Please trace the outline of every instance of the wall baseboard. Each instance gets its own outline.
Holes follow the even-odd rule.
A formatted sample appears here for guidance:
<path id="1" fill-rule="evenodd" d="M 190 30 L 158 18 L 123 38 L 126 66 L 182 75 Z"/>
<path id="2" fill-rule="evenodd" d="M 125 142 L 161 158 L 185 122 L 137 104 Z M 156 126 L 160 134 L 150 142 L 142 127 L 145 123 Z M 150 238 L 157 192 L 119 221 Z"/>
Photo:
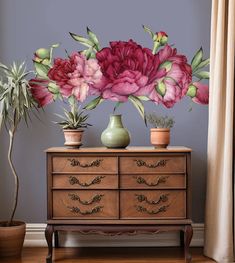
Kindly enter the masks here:
<path id="1" fill-rule="evenodd" d="M 143 234 L 135 235 L 107 236 L 92 234 L 86 235 L 82 235 L 75 232 L 60 232 L 59 234 L 60 246 L 65 247 L 155 247 L 162 246 L 160 247 L 173 246 L 179 246 L 179 234 L 173 232 L 169 232 L 156 234 Z M 46 224 L 27 224 L 26 229 L 26 235 L 24 245 L 26 247 L 46 247 L 47 245 L 44 235 Z M 204 224 L 193 224 L 193 230 L 194 232 L 191 244 L 192 247 L 203 247 L 204 241 Z"/>

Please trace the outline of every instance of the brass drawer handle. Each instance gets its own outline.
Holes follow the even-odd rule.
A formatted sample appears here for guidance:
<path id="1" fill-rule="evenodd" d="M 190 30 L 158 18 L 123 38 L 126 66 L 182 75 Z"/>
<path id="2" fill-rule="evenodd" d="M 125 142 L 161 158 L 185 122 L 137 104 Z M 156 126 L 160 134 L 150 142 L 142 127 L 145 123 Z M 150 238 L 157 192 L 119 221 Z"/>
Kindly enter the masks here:
<path id="1" fill-rule="evenodd" d="M 144 195 L 140 194 L 142 195 L 136 194 L 137 200 L 140 202 L 144 202 L 144 201 L 149 204 L 153 204 L 156 205 L 162 202 L 164 202 L 168 201 L 168 195 L 170 194 L 163 194 L 156 200 L 148 200 L 148 198 Z"/>
<path id="2" fill-rule="evenodd" d="M 84 183 L 79 180 L 79 179 L 74 176 L 70 176 L 69 179 L 69 183 L 72 185 L 77 184 L 84 187 L 88 187 L 95 184 L 100 184 L 103 178 L 105 178 L 105 176 L 98 176 L 96 177 L 90 182 L 89 183 L 85 182 Z"/>
<path id="3" fill-rule="evenodd" d="M 148 186 L 154 186 L 152 187 L 159 185 L 161 183 L 165 183 L 167 178 L 170 176 L 160 176 L 158 177 L 156 182 L 150 182 L 150 183 L 146 181 L 143 177 L 140 176 L 136 177 L 138 176 L 133 176 L 133 178 L 135 178 L 137 183 L 140 184 L 144 184 Z"/>
<path id="4" fill-rule="evenodd" d="M 68 196 L 69 196 L 71 200 L 76 201 L 77 201 L 82 204 L 84 205 L 88 205 L 92 204 L 96 202 L 100 202 L 101 200 L 104 195 L 102 194 L 98 194 L 91 198 L 92 199 L 87 201 L 85 200 L 81 200 L 80 196 L 76 194 L 73 194 L 69 193 Z"/>
<path id="5" fill-rule="evenodd" d="M 79 207 L 74 207 L 76 206 L 68 207 L 70 206 L 66 207 L 69 208 L 71 212 L 83 215 L 89 215 L 93 214 L 98 213 L 101 211 L 102 211 L 103 206 L 99 206 L 95 207 L 90 210 L 81 211 Z"/>
<path id="6" fill-rule="evenodd" d="M 149 168 L 154 168 L 161 167 L 159 166 L 165 167 L 168 160 L 164 159 L 160 160 L 153 164 L 149 164 L 145 162 L 147 161 L 142 160 L 138 159 L 140 160 L 134 160 L 136 163 L 138 167 L 142 167 L 143 166 Z"/>
<path id="7" fill-rule="evenodd" d="M 84 164 L 80 163 L 80 161 L 73 158 L 74 159 L 68 159 L 69 162 L 70 160 L 70 165 L 73 166 L 78 166 L 82 168 L 97 167 L 99 167 L 101 163 L 104 160 L 100 159 L 95 160 L 88 164 Z"/>
<path id="8" fill-rule="evenodd" d="M 149 210 L 146 208 L 142 206 L 136 206 L 136 209 L 138 212 L 147 213 L 151 215 L 156 214 L 163 212 L 166 212 L 168 207 L 170 206 L 168 205 L 164 205 L 166 206 L 163 206 L 156 210 Z"/>

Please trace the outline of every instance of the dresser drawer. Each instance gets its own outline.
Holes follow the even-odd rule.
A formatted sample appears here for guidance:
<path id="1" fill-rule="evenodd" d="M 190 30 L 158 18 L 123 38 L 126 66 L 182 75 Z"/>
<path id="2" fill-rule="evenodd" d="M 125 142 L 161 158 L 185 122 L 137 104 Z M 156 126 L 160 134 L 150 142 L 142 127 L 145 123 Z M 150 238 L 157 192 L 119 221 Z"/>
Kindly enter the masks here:
<path id="1" fill-rule="evenodd" d="M 149 173 L 184 173 L 186 170 L 186 157 L 182 155 L 183 156 L 162 155 L 164 156 L 159 156 L 143 157 L 139 156 L 133 157 L 121 157 L 120 160 L 120 172 L 124 174 L 128 174 L 130 173 L 134 174 Z"/>
<path id="2" fill-rule="evenodd" d="M 131 174 L 125 175 L 127 174 L 122 174 L 120 177 L 120 187 L 126 189 L 169 189 L 186 188 L 186 178 L 185 174 L 134 174 L 136 175 Z"/>
<path id="3" fill-rule="evenodd" d="M 94 156 L 95 157 L 89 156 L 69 156 L 65 157 L 59 156 L 54 156 L 52 159 L 52 168 L 53 172 L 64 173 L 68 172 L 81 173 L 106 173 L 110 174 L 117 173 L 117 158 L 113 157 L 106 157 L 98 156 L 100 157 Z"/>
<path id="4" fill-rule="evenodd" d="M 53 188 L 57 188 L 59 189 L 63 188 L 76 189 L 117 189 L 118 187 L 118 175 L 116 174 L 113 175 L 109 174 L 97 174 L 99 175 L 91 174 L 78 174 L 74 175 L 58 174 L 54 174 L 53 177 Z"/>
<path id="5" fill-rule="evenodd" d="M 154 218 L 157 219 L 161 218 L 170 219 L 181 219 L 186 218 L 186 195 L 185 191 L 179 191 L 175 190 L 167 191 L 153 190 L 149 191 L 127 190 L 122 190 L 120 196 L 120 214 L 122 219 L 150 219 Z"/>
<path id="6" fill-rule="evenodd" d="M 74 191 L 62 190 L 53 190 L 53 219 L 63 219 L 61 218 L 69 219 L 78 218 L 83 219 L 87 219 L 91 218 L 96 219 L 117 219 L 119 214 L 118 195 L 118 191 L 110 191 L 78 190 Z"/>

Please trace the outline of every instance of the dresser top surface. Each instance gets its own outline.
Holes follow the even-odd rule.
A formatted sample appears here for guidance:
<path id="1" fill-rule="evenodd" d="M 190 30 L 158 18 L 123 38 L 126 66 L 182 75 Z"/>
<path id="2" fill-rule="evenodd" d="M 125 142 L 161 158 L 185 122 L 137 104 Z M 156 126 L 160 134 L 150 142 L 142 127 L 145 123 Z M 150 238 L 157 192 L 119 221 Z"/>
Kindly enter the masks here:
<path id="1" fill-rule="evenodd" d="M 189 148 L 181 146 L 170 146 L 166 148 L 156 149 L 153 147 L 135 146 L 137 147 L 128 147 L 124 149 L 109 149 L 105 147 L 87 147 L 76 149 L 72 148 L 60 147 L 55 147 L 49 148 L 45 151 L 49 153 L 59 152 L 66 153 L 66 152 L 73 153 L 94 153 L 92 152 L 101 153 L 109 153 L 113 152 L 118 153 L 142 152 L 151 153 L 161 153 L 174 152 L 178 153 L 183 152 L 189 152 L 193 151 Z"/>

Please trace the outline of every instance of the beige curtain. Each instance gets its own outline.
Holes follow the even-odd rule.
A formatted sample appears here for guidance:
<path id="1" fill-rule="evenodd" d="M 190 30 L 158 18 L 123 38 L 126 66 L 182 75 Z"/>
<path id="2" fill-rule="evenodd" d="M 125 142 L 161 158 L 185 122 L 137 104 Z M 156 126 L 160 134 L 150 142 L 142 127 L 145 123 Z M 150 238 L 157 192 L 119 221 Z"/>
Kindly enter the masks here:
<path id="1" fill-rule="evenodd" d="M 206 207 L 205 230 L 205 242 L 204 251 L 205 255 L 219 262 L 234 262 L 233 219 L 233 129 L 234 107 L 234 73 L 235 39 L 235 0 L 212 0 L 211 37 L 210 90 L 209 115 L 208 140 L 208 167 L 207 190 Z"/>

